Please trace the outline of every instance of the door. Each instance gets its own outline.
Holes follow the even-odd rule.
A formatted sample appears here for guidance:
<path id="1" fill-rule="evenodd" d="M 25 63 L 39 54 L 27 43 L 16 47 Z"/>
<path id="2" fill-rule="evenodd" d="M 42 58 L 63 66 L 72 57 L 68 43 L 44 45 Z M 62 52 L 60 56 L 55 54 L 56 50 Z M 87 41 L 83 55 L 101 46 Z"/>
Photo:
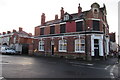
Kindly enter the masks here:
<path id="1" fill-rule="evenodd" d="M 22 54 L 28 54 L 29 45 L 27 44 L 23 44 L 22 47 Z"/>
<path id="2" fill-rule="evenodd" d="M 94 50 L 95 58 L 99 58 L 99 40 L 98 39 L 94 39 Z"/>
<path id="3" fill-rule="evenodd" d="M 54 45 L 50 46 L 52 47 L 51 49 L 51 51 L 52 49 L 51 54 L 54 55 Z"/>

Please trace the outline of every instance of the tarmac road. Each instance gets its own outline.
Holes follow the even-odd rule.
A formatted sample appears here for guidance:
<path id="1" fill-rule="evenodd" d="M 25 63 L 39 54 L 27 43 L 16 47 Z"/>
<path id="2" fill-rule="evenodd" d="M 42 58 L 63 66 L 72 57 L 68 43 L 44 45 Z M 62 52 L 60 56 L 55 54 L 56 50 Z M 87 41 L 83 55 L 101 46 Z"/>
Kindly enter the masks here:
<path id="1" fill-rule="evenodd" d="M 2 57 L 2 61 L 0 65 L 2 65 L 2 76 L 5 78 L 107 78 L 111 79 L 119 77 L 118 74 L 118 64 L 114 64 L 116 63 L 116 58 L 108 59 L 107 61 L 101 60 L 103 61 L 98 60 L 89 62 L 85 61 L 75 60 L 71 60 L 59 58 L 41 57 L 30 56 L 16 55 L 3 55 Z"/>

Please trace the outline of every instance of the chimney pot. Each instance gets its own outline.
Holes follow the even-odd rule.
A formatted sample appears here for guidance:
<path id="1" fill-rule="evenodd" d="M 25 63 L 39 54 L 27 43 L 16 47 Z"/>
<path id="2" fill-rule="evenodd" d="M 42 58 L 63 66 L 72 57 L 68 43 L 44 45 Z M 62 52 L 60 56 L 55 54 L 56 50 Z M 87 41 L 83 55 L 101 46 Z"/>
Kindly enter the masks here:
<path id="1" fill-rule="evenodd" d="M 58 20 L 58 15 L 55 15 L 55 20 Z"/>
<path id="2" fill-rule="evenodd" d="M 79 16 L 82 11 L 82 7 L 81 9 L 80 4 L 79 2 L 78 10 L 78 14 Z"/>
<path id="3" fill-rule="evenodd" d="M 7 34 L 10 34 L 12 32 L 8 31 L 7 30 Z"/>
<path id="4" fill-rule="evenodd" d="M 19 32 L 23 31 L 23 28 L 19 27 Z"/>
<path id="5" fill-rule="evenodd" d="M 13 28 L 13 33 L 16 32 L 15 28 L 14 30 Z"/>
<path id="6" fill-rule="evenodd" d="M 45 23 L 45 17 L 46 19 L 45 14 L 46 13 L 42 13 L 41 18 L 41 25 L 44 25 Z"/>
<path id="7" fill-rule="evenodd" d="M 3 32 L 3 35 L 7 34 L 5 33 L 7 32 Z"/>
<path id="8" fill-rule="evenodd" d="M 30 36 L 32 36 L 32 33 L 29 33 Z"/>
<path id="9" fill-rule="evenodd" d="M 63 19 L 64 15 L 64 9 L 65 8 L 61 7 L 61 19 Z"/>

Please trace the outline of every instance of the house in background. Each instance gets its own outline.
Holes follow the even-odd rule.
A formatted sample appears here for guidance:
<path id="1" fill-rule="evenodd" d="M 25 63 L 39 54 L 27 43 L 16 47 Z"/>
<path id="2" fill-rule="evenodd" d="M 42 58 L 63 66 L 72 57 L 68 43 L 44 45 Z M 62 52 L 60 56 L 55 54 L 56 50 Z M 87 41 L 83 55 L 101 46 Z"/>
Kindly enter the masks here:
<path id="1" fill-rule="evenodd" d="M 38 47 L 38 55 L 46 55 L 68 57 L 88 59 L 95 58 L 103 58 L 108 56 L 109 54 L 109 27 L 107 21 L 107 13 L 105 4 L 103 4 L 103 7 L 99 7 L 101 6 L 97 3 L 93 3 L 91 6 L 91 9 L 86 11 L 82 11 L 82 8 L 79 3 L 78 10 L 78 12 L 73 14 L 70 14 L 64 11 L 64 10 L 63 6 L 60 11 L 60 18 L 58 18 L 58 15 L 55 15 L 55 19 L 50 21 L 45 21 L 46 15 L 45 17 L 45 13 L 42 14 L 41 19 L 41 25 L 35 27 L 35 37 L 39 39 L 37 49 Z"/>
<path id="2" fill-rule="evenodd" d="M 116 55 L 116 54 L 118 50 L 118 44 L 116 42 L 116 33 L 115 32 L 111 32 L 110 34 L 109 32 L 110 42 L 110 55 Z"/>
<path id="3" fill-rule="evenodd" d="M 34 39 L 31 33 L 28 33 L 24 31 L 23 30 L 20 26 L 19 29 L 19 31 L 17 31 L 13 29 L 13 31 L 12 32 L 8 31 L 7 30 L 7 34 L 6 32 L 2 32 L 4 33 L 0 35 L 0 45 L 3 46 L 7 46 L 16 50 L 18 53 L 27 54 L 33 53 L 33 44 L 34 40 L 33 42 Z"/>

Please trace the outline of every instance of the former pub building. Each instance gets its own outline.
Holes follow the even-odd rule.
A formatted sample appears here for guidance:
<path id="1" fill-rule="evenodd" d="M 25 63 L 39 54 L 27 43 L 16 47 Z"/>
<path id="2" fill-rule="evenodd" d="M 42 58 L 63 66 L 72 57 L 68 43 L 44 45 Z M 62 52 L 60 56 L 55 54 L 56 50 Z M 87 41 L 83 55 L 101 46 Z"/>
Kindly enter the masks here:
<path id="1" fill-rule="evenodd" d="M 97 3 L 93 3 L 91 6 L 91 9 L 86 11 L 82 11 L 82 8 L 79 3 L 78 10 L 78 12 L 73 14 L 70 14 L 64 11 L 64 10 L 63 6 L 60 11 L 60 18 L 58 18 L 58 15 L 55 15 L 55 19 L 50 21 L 45 21 L 46 17 L 44 13 L 41 16 L 41 25 L 35 27 L 35 37 L 39 38 L 38 51 L 38 53 L 36 54 L 43 55 L 49 55 L 67 57 L 78 58 L 82 58 L 84 59 L 89 58 L 91 59 L 95 57 L 96 58 L 103 58 L 109 55 L 109 35 L 108 37 L 109 31 L 109 27 L 107 21 L 107 13 L 105 4 L 103 4 L 103 7 L 99 7 L 101 6 Z"/>

